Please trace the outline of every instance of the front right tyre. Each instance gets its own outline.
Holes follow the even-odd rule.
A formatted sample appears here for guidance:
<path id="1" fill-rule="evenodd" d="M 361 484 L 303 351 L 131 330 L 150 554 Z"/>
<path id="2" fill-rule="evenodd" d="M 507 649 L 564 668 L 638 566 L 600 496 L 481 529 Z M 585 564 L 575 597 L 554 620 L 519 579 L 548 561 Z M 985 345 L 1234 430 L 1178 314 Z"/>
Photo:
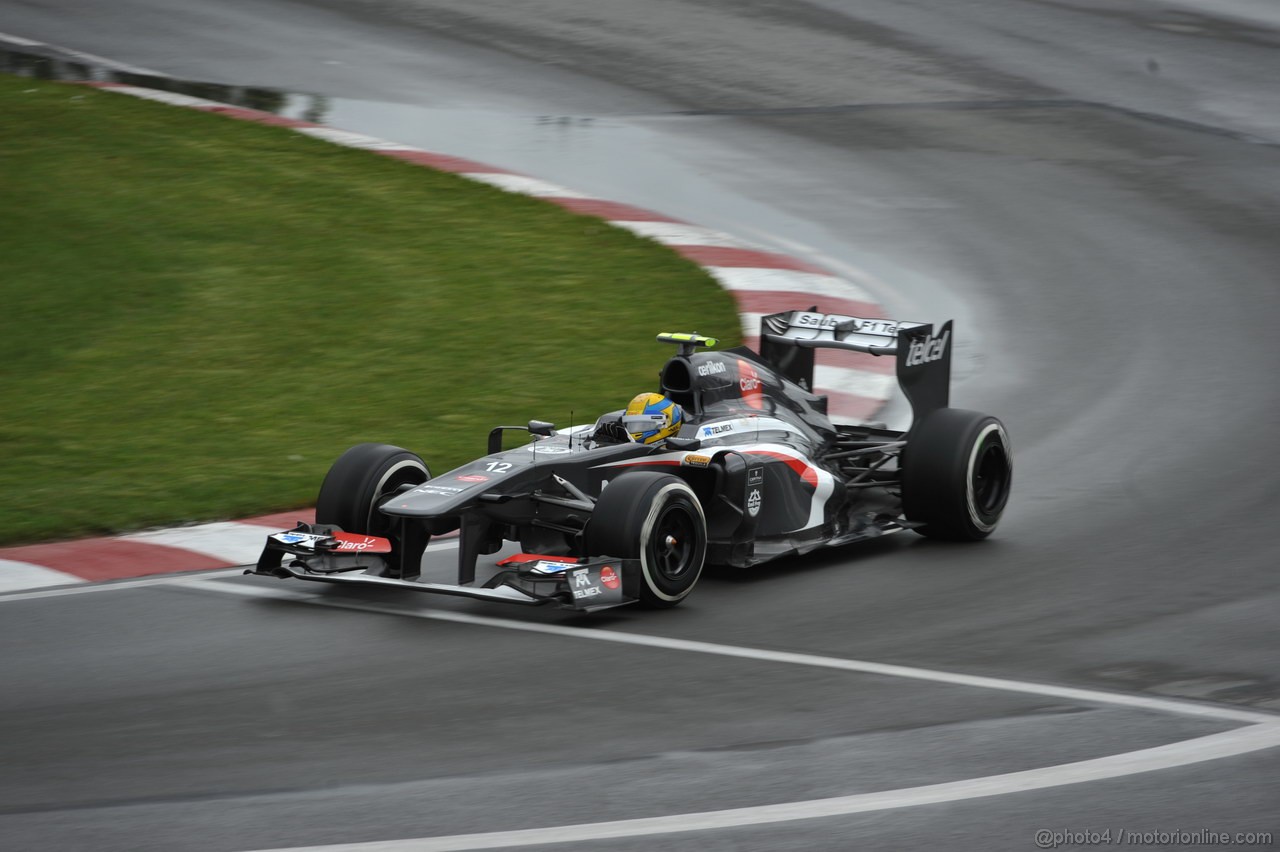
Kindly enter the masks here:
<path id="1" fill-rule="evenodd" d="M 316 523 L 335 525 L 347 532 L 390 538 L 393 525 L 391 519 L 379 512 L 381 503 L 407 485 L 418 485 L 430 480 L 429 470 L 421 458 L 407 450 L 386 444 L 366 443 L 353 446 L 335 461 L 322 483 L 316 506 Z"/>

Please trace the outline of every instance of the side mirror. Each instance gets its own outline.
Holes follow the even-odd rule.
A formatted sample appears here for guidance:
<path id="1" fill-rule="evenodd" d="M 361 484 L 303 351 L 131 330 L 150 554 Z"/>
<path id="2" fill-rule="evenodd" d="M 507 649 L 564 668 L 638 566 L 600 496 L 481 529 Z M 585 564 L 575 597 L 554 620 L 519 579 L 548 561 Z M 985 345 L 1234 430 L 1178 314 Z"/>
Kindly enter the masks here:
<path id="1" fill-rule="evenodd" d="M 545 437 L 550 437 L 556 435 L 554 424 L 549 422 L 536 420 L 530 420 L 527 427 L 529 432 L 534 435 Z"/>

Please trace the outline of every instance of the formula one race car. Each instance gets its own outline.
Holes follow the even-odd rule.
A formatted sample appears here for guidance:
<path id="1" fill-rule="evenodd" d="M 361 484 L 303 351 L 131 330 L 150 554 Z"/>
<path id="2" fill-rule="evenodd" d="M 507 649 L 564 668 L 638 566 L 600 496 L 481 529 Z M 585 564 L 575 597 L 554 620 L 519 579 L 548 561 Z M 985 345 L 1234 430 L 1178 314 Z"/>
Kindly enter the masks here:
<path id="1" fill-rule="evenodd" d="M 717 341 L 694 334 L 661 333 L 657 339 L 679 347 L 663 368 L 652 402 L 561 431 L 543 421 L 492 429 L 486 456 L 433 479 L 421 457 L 401 448 L 373 443 L 352 447 L 333 464 L 320 489 L 314 524 L 270 535 L 254 573 L 336 583 L 375 585 L 529 605 L 548 603 L 587 612 L 633 602 L 655 607 L 674 606 L 690 594 L 706 563 L 741 567 L 910 529 L 937 539 L 979 540 L 994 531 L 1010 494 L 1010 442 L 999 419 L 976 412 L 949 408 L 951 322 L 936 330 L 929 324 L 819 314 L 816 310 L 777 313 L 763 318 L 758 354 L 747 348 L 698 352 Z M 812 394 L 815 348 L 834 348 L 897 357 L 897 379 L 912 408 L 913 423 L 905 433 L 871 425 L 834 425 L 827 415 L 826 397 Z M 428 539 L 459 533 L 456 584 L 422 581 L 421 564 Z M 476 583 L 478 556 L 497 553 L 510 540 L 524 551 L 499 561 L 491 578 Z M 530 443 L 503 450 L 504 432 L 530 432 Z"/>

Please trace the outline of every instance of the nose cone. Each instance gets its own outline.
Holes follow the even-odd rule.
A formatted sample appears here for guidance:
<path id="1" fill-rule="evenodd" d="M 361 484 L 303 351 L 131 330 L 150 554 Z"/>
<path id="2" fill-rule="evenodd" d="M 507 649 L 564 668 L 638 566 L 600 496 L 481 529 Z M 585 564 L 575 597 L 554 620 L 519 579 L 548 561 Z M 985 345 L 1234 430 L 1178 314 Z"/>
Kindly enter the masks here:
<path id="1" fill-rule="evenodd" d="M 502 469 L 502 464 L 481 460 L 438 477 L 390 499 L 382 504 L 381 511 L 389 515 L 405 517 L 427 517 L 457 514 L 460 508 L 472 502 L 482 493 L 492 489 L 502 478 L 489 468 Z"/>

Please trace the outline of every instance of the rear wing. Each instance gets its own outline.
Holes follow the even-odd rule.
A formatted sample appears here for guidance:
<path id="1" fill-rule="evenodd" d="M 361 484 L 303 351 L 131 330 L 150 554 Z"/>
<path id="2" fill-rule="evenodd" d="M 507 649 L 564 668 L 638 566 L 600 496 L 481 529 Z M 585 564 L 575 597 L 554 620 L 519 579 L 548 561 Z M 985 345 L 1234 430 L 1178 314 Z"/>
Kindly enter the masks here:
<path id="1" fill-rule="evenodd" d="M 949 406 L 952 324 L 949 320 L 935 331 L 932 324 L 821 313 L 815 309 L 790 311 L 766 315 L 762 320 L 759 351 L 762 357 L 774 365 L 782 375 L 808 390 L 813 388 L 815 350 L 821 348 L 859 352 L 877 356 L 896 356 L 896 373 L 899 385 L 911 404 L 914 422 L 919 422 L 927 412 Z"/>

